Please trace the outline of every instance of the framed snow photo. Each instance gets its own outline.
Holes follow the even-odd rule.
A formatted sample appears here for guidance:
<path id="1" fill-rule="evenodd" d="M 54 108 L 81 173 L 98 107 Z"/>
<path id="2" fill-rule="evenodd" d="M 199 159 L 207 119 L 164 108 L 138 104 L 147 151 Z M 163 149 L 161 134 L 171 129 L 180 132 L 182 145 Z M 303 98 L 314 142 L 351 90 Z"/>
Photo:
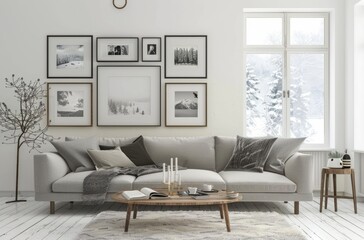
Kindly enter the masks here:
<path id="1" fill-rule="evenodd" d="M 97 126 L 161 126 L 161 112 L 160 108 L 161 102 L 161 70 L 160 66 L 118 66 L 115 65 L 111 66 L 98 66 L 97 71 Z"/>
<path id="2" fill-rule="evenodd" d="M 93 36 L 89 35 L 48 35 L 47 38 L 47 78 L 93 78 Z"/>

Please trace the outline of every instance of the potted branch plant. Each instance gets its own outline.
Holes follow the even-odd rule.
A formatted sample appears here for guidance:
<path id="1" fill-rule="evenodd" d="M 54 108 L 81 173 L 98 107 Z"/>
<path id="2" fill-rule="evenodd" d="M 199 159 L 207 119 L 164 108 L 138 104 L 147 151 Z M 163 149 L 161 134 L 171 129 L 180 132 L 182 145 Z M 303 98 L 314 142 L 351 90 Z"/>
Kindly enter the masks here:
<path id="1" fill-rule="evenodd" d="M 16 144 L 16 174 L 15 195 L 15 199 L 6 203 L 20 202 L 24 202 L 27 200 L 19 200 L 18 197 L 20 150 L 22 146 L 26 146 L 31 150 L 38 150 L 47 141 L 51 141 L 55 138 L 45 133 L 47 132 L 47 127 L 42 127 L 41 122 L 46 112 L 46 107 L 42 99 L 46 96 L 46 91 L 43 85 L 38 78 L 36 81 L 25 82 L 22 78 L 16 78 L 13 74 L 11 79 L 5 78 L 5 88 L 14 89 L 14 96 L 18 103 L 18 109 L 14 110 L 10 109 L 5 102 L 0 102 L 0 122 L 1 134 L 4 135 L 4 140 L 3 144 Z"/>
<path id="2" fill-rule="evenodd" d="M 337 151 L 333 151 L 328 154 L 328 158 L 327 167 L 332 168 L 343 168 L 343 163 L 342 158 L 344 154 Z"/>

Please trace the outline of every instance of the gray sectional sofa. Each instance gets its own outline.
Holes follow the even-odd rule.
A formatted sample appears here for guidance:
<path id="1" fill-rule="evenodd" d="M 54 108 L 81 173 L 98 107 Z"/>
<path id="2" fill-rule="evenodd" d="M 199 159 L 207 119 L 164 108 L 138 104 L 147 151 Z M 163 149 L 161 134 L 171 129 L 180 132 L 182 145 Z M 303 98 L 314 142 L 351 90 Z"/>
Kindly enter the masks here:
<path id="1" fill-rule="evenodd" d="M 153 161 L 157 163 L 169 162 L 171 157 L 178 157 L 181 165 L 188 169 L 180 171 L 182 178 L 182 187 L 192 186 L 201 187 L 206 183 L 213 184 L 215 189 L 237 191 L 243 193 L 243 201 L 261 201 L 265 202 L 278 201 L 294 201 L 295 213 L 299 214 L 299 201 L 311 201 L 313 197 L 313 169 L 312 156 L 296 152 L 286 163 L 284 175 L 277 174 L 269 172 L 223 171 L 231 156 L 236 142 L 236 138 L 230 137 L 210 136 L 212 137 L 144 137 L 144 144 Z M 51 213 L 55 211 L 55 201 L 82 201 L 83 180 L 92 171 L 80 172 L 71 172 L 67 164 L 59 154 L 52 152 L 48 152 L 34 156 L 35 196 L 36 201 L 50 201 Z M 162 187 L 162 173 L 148 174 L 137 178 L 129 175 L 121 175 L 114 178 L 111 183 L 107 200 L 111 200 L 111 195 L 116 192 L 147 187 L 155 188 Z M 99 138 L 100 145 L 124 145 L 132 143 L 136 138 Z"/>

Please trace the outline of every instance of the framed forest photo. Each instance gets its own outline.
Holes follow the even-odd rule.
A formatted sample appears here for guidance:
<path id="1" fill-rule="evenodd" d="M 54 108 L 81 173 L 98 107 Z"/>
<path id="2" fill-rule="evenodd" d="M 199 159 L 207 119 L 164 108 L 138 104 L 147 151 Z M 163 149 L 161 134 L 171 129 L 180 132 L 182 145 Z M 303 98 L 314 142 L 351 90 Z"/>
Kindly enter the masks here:
<path id="1" fill-rule="evenodd" d="M 165 78 L 207 78 L 207 35 L 166 35 L 165 38 L 165 53 Z"/>
<path id="2" fill-rule="evenodd" d="M 92 83 L 47 83 L 48 95 L 48 116 L 47 120 L 48 126 L 52 127 L 69 126 L 92 126 Z"/>
<path id="3" fill-rule="evenodd" d="M 93 78 L 93 35 L 48 35 L 47 38 L 47 78 Z"/>
<path id="4" fill-rule="evenodd" d="M 96 40 L 96 58 L 98 62 L 139 62 L 139 37 L 98 37 Z"/>
<path id="5" fill-rule="evenodd" d="M 97 71 L 97 126 L 161 126 L 161 95 L 160 91 L 161 87 L 161 70 L 160 66 L 114 66 L 98 66 Z"/>
<path id="6" fill-rule="evenodd" d="M 207 83 L 165 83 L 165 118 L 166 126 L 191 126 L 202 127 L 207 126 Z"/>

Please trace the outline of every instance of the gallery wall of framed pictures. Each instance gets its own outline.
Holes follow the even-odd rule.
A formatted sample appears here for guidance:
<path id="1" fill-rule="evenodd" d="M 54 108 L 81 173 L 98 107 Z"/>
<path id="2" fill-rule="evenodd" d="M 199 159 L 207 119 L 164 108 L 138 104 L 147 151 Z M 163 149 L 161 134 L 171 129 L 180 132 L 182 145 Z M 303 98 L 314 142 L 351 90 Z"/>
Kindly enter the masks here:
<path id="1" fill-rule="evenodd" d="M 141 44 L 138 37 L 113 37 L 101 36 L 96 38 L 96 61 L 98 65 L 96 69 L 96 114 L 98 127 L 110 126 L 114 127 L 139 126 L 161 126 L 162 98 L 161 88 L 162 80 L 161 71 L 163 42 L 161 37 L 141 37 Z M 82 126 L 89 127 L 93 125 L 93 61 L 93 35 L 48 35 L 47 40 L 47 77 L 51 80 L 47 83 L 48 93 L 48 107 L 47 122 L 49 127 Z M 207 35 L 165 35 L 164 40 L 164 78 L 171 82 L 164 82 L 165 90 L 164 98 L 165 127 L 207 127 L 207 82 L 191 82 L 191 79 L 207 79 Z M 138 65 L 139 59 L 149 65 Z M 69 80 L 84 78 L 83 82 Z M 119 65 L 124 63 L 133 63 L 133 65 Z M 182 79 L 190 79 L 184 83 Z M 109 65 L 113 63 L 120 63 L 117 65 Z M 64 83 L 61 79 L 68 79 Z M 57 82 L 52 81 L 57 78 Z"/>

